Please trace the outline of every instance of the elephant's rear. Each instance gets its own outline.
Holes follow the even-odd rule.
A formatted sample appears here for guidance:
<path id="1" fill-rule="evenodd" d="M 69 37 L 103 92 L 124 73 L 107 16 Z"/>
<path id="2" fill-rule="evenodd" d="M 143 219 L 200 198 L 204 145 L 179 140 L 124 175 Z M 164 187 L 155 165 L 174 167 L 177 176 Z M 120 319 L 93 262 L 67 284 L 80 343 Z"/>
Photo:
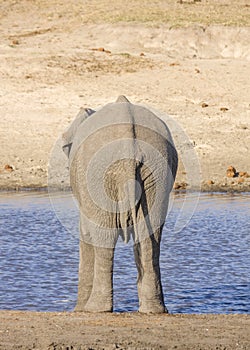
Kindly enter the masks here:
<path id="1" fill-rule="evenodd" d="M 122 230 L 122 237 L 127 243 L 132 235 L 135 242 L 145 239 L 156 232 L 164 223 L 167 212 L 169 196 L 173 182 L 173 177 L 172 172 L 168 164 L 167 152 L 161 153 L 157 148 L 161 142 L 158 141 L 157 145 L 150 144 L 143 139 L 137 139 L 136 143 L 140 153 L 138 157 L 130 162 L 130 166 L 127 166 L 123 174 L 124 182 L 123 188 L 118 189 L 123 196 L 120 196 L 117 216 L 119 219 L 119 226 Z M 124 163 L 128 163 L 127 159 Z"/>
<path id="2" fill-rule="evenodd" d="M 169 192 L 171 191 L 177 167 L 177 155 L 168 130 L 163 122 L 146 109 L 126 103 L 116 103 L 105 108 L 90 117 L 88 122 L 92 129 L 78 144 L 71 162 L 71 181 L 73 190 L 80 204 L 81 216 L 85 228 L 84 237 L 92 243 L 104 246 L 114 246 L 119 234 L 127 242 L 132 234 L 135 241 L 143 239 L 154 232 L 163 225 L 167 210 Z M 85 128 L 89 125 L 85 121 Z M 81 137 L 80 131 L 78 137 Z"/>

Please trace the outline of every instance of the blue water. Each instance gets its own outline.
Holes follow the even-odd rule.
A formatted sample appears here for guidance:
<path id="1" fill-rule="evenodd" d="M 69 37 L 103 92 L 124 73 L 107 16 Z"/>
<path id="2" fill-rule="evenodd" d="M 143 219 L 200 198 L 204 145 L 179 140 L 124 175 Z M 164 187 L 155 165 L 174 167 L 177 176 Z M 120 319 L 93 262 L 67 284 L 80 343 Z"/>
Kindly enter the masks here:
<path id="1" fill-rule="evenodd" d="M 250 309 L 250 194 L 233 195 L 225 194 L 212 195 L 204 194 L 200 198 L 196 208 L 196 198 L 191 195 L 187 200 L 189 210 L 194 210 L 193 217 L 182 231 L 176 232 L 174 227 L 183 204 L 183 195 L 174 195 L 172 208 L 164 228 L 161 255 L 161 263 L 162 281 L 167 309 L 172 313 L 249 313 Z M 69 194 L 57 194 L 54 198 L 52 208 L 50 198 L 46 193 L 1 194 L 0 195 L 0 309 L 9 309 L 51 311 L 73 310 L 77 296 L 78 266 L 77 211 Z M 138 309 L 138 302 L 136 284 L 136 270 L 133 257 L 132 244 L 126 245 L 119 241 L 116 249 L 114 279 L 114 311 L 134 311 Z"/>

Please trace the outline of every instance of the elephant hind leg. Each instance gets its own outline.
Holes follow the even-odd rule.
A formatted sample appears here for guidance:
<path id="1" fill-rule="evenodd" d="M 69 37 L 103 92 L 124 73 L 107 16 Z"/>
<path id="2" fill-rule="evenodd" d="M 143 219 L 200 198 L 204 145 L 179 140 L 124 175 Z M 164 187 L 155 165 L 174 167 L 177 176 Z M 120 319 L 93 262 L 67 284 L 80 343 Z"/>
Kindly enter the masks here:
<path id="1" fill-rule="evenodd" d="M 139 307 L 139 311 L 143 313 L 163 313 L 168 311 L 165 308 L 161 282 L 160 269 L 159 263 L 160 251 L 160 243 L 161 229 L 159 229 L 157 233 L 139 242 L 134 245 L 134 251 L 135 259 L 138 271 L 138 278 L 137 283 L 138 287 Z"/>
<path id="2" fill-rule="evenodd" d="M 114 252 L 114 248 L 104 248 L 95 246 L 94 249 L 95 258 L 94 265 L 94 272 L 93 287 L 89 298 L 85 306 L 85 311 L 90 312 L 113 312 L 113 268 Z"/>
<path id="3" fill-rule="evenodd" d="M 93 285 L 94 265 L 94 247 L 90 244 L 87 243 L 80 239 L 79 262 L 79 276 L 78 291 L 78 295 L 77 304 L 74 311 L 85 311 L 85 306 L 90 296 L 92 289 Z"/>

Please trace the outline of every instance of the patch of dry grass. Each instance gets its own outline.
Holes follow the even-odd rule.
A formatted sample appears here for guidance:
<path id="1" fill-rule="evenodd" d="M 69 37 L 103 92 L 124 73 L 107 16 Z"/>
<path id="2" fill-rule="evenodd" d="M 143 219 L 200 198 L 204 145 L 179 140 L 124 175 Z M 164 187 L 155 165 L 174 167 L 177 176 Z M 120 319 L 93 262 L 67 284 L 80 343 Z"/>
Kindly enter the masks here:
<path id="1" fill-rule="evenodd" d="M 151 1 L 141 0 L 131 0 L 127 2 L 120 0 L 113 1 L 107 0 L 68 1 L 60 0 L 32 0 L 34 1 L 23 0 L 17 1 L 0 1 L 0 13 L 2 13 L 2 17 L 11 12 L 19 13 L 25 11 L 26 14 L 31 13 L 46 17 L 49 21 L 58 20 L 72 24 L 87 23 L 118 23 L 122 22 L 131 23 L 141 23 L 153 25 L 165 24 L 171 27 L 181 27 L 198 23 L 208 25 L 212 25 L 216 24 L 230 26 L 250 26 L 250 6 L 248 0 L 155 0 Z"/>
<path id="2" fill-rule="evenodd" d="M 151 69 L 156 65 L 153 61 L 149 59 L 144 57 L 136 56 L 124 53 L 114 55 L 112 54 L 103 56 L 101 55 L 90 54 L 85 57 L 65 57 L 61 56 L 55 57 L 51 57 L 49 61 L 48 67 L 53 70 L 53 68 L 60 69 L 62 75 L 82 75 L 86 73 L 107 74 L 117 75 L 125 73 L 133 73 L 139 70 Z"/>

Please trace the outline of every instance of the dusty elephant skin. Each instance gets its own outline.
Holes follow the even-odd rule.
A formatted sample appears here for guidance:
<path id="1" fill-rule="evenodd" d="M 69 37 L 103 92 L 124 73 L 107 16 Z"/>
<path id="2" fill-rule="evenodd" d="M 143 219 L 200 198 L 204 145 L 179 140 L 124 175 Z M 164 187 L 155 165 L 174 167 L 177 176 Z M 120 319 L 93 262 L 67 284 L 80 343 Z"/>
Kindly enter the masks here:
<path id="1" fill-rule="evenodd" d="M 114 250 L 119 235 L 126 244 L 132 236 L 134 243 L 134 254 L 138 272 L 137 282 L 139 301 L 139 311 L 146 313 L 160 313 L 165 312 L 160 273 L 159 259 L 162 228 L 166 217 L 169 197 L 176 176 L 178 157 L 169 131 L 166 125 L 150 111 L 143 107 L 131 104 L 124 96 L 120 96 L 116 102 L 108 104 L 96 112 L 89 109 L 82 110 L 70 127 L 63 135 L 64 144 L 63 149 L 69 158 L 70 172 L 70 179 L 73 192 L 78 201 L 80 210 L 80 254 L 78 300 L 75 311 L 105 312 L 113 310 L 113 287 L 112 283 L 113 271 Z"/>

